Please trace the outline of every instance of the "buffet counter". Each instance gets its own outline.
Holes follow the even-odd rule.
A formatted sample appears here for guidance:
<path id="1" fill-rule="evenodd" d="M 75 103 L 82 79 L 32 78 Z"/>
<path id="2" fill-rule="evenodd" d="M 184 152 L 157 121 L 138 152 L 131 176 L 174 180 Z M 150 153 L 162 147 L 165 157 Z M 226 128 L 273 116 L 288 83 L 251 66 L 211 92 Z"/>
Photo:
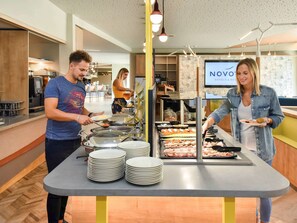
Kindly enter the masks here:
<path id="1" fill-rule="evenodd" d="M 0 132 L 5 131 L 9 129 L 23 125 L 29 122 L 31 122 L 36 120 L 45 118 L 45 114 L 44 111 L 40 111 L 42 112 L 31 113 L 28 115 L 22 115 L 7 117 L 2 117 L 1 119 Z"/>
<path id="2" fill-rule="evenodd" d="M 138 196 L 187 197 L 224 197 L 223 214 L 223 222 L 235 223 L 235 197 L 275 197 L 285 194 L 289 189 L 289 181 L 279 173 L 268 165 L 255 155 L 248 151 L 244 151 L 245 155 L 252 163 L 252 165 L 240 165 L 236 166 L 228 165 L 205 165 L 201 164 L 185 165 L 168 165 L 165 163 L 163 167 L 163 179 L 160 183 L 149 186 L 138 186 L 129 183 L 123 178 L 113 182 L 103 183 L 93 182 L 87 178 L 87 163 L 75 157 L 86 154 L 84 148 L 80 147 L 54 170 L 44 178 L 44 186 L 45 190 L 51 193 L 59 195 L 80 196 L 97 196 L 97 216 L 96 221 L 102 223 L 108 222 L 107 201 L 107 196 Z"/>
<path id="3" fill-rule="evenodd" d="M 39 112 L 34 114 L 9 117 L 3 117 L 4 124 L 0 126 L 0 166 L 1 170 L 0 177 L 0 192 L 12 185 L 45 160 L 43 155 L 44 151 L 45 130 L 47 118 L 45 116 L 44 112 Z"/>

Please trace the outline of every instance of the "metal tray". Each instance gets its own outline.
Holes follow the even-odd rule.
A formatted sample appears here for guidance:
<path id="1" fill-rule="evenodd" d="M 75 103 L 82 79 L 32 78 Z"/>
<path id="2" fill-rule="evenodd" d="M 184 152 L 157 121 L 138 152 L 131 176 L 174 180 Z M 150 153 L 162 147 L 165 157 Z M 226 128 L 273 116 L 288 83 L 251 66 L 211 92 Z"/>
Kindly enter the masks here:
<path id="1" fill-rule="evenodd" d="M 164 152 L 165 149 L 169 149 L 167 148 L 165 148 L 164 141 L 167 141 L 165 140 L 161 140 L 160 143 L 160 158 L 165 159 L 194 159 L 198 158 L 196 156 L 192 157 L 178 157 L 174 156 L 170 157 L 165 155 Z M 206 159 L 234 159 L 238 156 L 237 155 L 235 152 L 231 151 L 221 151 L 224 152 L 230 152 L 233 154 L 230 156 L 204 156 L 201 158 Z M 176 138 L 174 139 L 179 139 L 183 140 L 183 138 Z M 189 140 L 193 140 L 193 138 L 188 138 Z M 178 147 L 176 148 L 171 148 L 174 149 L 178 149 Z M 218 152 L 220 152 L 219 150 Z"/>

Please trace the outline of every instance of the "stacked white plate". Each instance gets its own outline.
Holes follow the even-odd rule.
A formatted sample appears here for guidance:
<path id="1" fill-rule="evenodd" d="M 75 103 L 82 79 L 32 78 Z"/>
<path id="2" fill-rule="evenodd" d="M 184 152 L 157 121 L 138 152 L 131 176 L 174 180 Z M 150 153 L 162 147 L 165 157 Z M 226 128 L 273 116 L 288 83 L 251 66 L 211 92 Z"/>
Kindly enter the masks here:
<path id="1" fill-rule="evenodd" d="M 123 177 L 124 176 L 125 168 L 125 158 L 126 152 L 122 150 L 116 149 L 100 149 L 102 150 L 97 150 L 92 152 L 89 154 L 88 163 L 87 177 L 91 180 L 99 182 L 105 182 L 114 181 Z"/>
<path id="2" fill-rule="evenodd" d="M 126 160 L 136 157 L 149 156 L 150 148 L 150 144 L 146 142 L 142 141 L 126 141 L 118 144 L 118 147 L 126 152 Z"/>
<path id="3" fill-rule="evenodd" d="M 129 182 L 133 184 L 140 185 L 150 185 L 158 183 L 162 181 L 163 177 L 163 162 L 162 160 L 158 158 L 148 157 L 136 157 L 130 159 L 126 161 L 126 170 L 125 179 Z"/>

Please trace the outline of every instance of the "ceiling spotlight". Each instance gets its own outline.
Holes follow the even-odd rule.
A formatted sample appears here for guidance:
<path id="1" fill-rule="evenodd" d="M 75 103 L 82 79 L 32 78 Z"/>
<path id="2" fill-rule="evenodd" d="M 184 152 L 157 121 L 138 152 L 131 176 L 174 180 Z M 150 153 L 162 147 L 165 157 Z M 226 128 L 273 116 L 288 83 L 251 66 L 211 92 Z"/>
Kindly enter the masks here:
<path id="1" fill-rule="evenodd" d="M 160 24 L 162 21 L 163 17 L 161 12 L 160 12 L 157 0 L 156 1 L 154 4 L 154 9 L 150 16 L 150 19 L 153 24 Z"/>

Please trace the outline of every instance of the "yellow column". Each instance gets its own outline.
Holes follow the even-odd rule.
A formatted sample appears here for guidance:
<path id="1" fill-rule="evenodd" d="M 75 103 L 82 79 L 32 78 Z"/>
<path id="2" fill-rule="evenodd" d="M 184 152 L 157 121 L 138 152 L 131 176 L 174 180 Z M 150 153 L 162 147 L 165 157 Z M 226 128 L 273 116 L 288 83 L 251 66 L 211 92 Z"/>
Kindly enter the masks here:
<path id="1" fill-rule="evenodd" d="M 151 5 L 150 0 L 147 0 L 145 4 L 146 4 L 145 9 L 146 17 L 145 21 L 146 39 L 146 44 L 145 65 L 146 69 L 145 74 L 145 79 L 146 83 L 145 90 L 145 124 L 146 122 L 145 129 L 145 138 L 147 142 L 148 140 L 148 90 L 151 88 L 152 84 L 152 27 L 150 19 L 151 9 Z"/>
<path id="2" fill-rule="evenodd" d="M 225 223 L 235 223 L 235 198 L 233 197 L 224 197 L 222 215 L 222 222 Z"/>
<path id="3" fill-rule="evenodd" d="M 96 223 L 108 223 L 108 206 L 107 197 L 105 196 L 96 196 Z"/>

